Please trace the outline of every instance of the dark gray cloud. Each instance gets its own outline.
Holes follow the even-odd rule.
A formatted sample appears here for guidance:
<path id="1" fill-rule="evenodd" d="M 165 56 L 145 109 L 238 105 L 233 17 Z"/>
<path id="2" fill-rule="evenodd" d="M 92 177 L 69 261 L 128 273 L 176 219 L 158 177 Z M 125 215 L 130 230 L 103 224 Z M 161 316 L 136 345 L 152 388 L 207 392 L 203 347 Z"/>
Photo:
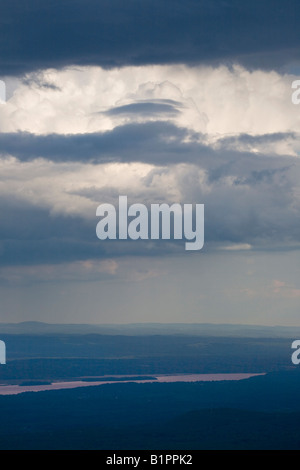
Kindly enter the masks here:
<path id="1" fill-rule="evenodd" d="M 79 161 L 86 162 L 91 161 L 102 163 L 112 160 L 119 161 L 137 161 L 159 163 L 175 163 L 188 160 L 190 151 L 198 149 L 198 153 L 201 148 L 211 152 L 207 146 L 192 143 L 188 145 L 182 143 L 185 137 L 194 135 L 186 129 L 179 128 L 172 124 L 164 121 L 158 121 L 139 124 L 133 123 L 117 127 L 108 132 L 70 135 L 55 134 L 37 135 L 26 133 L 0 133 L 0 155 L 11 154 L 23 161 L 29 161 L 41 157 L 54 161 Z"/>
<path id="2" fill-rule="evenodd" d="M 52 215 L 49 211 L 21 201 L 13 201 L 1 196 L 0 203 L 0 215 L 1 219 L 0 234 L 0 266 L 17 266 L 22 265 L 26 266 L 48 264 L 58 264 L 79 261 L 83 261 L 88 259 L 99 260 L 108 258 L 132 256 L 164 256 L 177 251 L 179 243 L 162 242 L 152 243 L 152 250 L 148 249 L 147 242 L 134 242 L 130 240 L 121 242 L 108 240 L 101 243 L 96 236 L 96 225 L 98 220 L 95 214 L 95 219 L 87 221 L 80 217 L 57 215 Z M 95 213 L 98 205 L 99 201 L 95 205 Z"/>
<path id="3" fill-rule="evenodd" d="M 191 64 L 225 62 L 229 64 L 234 61 L 249 66 L 265 68 L 280 67 L 292 61 L 300 59 L 300 6 L 298 0 L 253 0 L 249 3 L 238 0 L 126 0 L 57 0 L 40 2 L 40 0 L 2 0 L 0 22 L 0 69 L 2 75 L 19 74 L 49 67 L 59 68 L 70 65 L 99 65 L 105 67 L 148 64 L 183 63 Z"/>
<path id="4" fill-rule="evenodd" d="M 291 132 L 289 133 L 277 132 L 277 133 L 258 135 L 240 134 L 235 136 L 225 137 L 220 139 L 219 142 L 221 146 L 230 147 L 233 145 L 244 144 L 248 145 L 267 144 L 278 142 L 283 140 L 287 138 L 296 139 L 297 137 L 296 133 Z"/>
<path id="5" fill-rule="evenodd" d="M 162 173 L 172 171 L 172 163 L 190 163 L 186 170 L 178 172 L 175 183 L 184 203 L 205 203 L 205 247 L 216 244 L 245 243 L 267 248 L 279 245 L 287 247 L 297 244 L 299 237 L 299 210 L 295 196 L 300 175 L 298 159 L 286 156 L 256 154 L 231 149 L 232 140 L 224 139 L 215 149 L 199 142 L 199 138 L 205 141 L 205 137 L 165 122 L 126 125 L 101 134 L 39 136 L 25 133 L 0 134 L 0 153 L 13 155 L 25 162 L 41 157 L 57 162 L 82 162 L 88 161 L 98 163 L 112 161 L 153 163 L 155 167 L 143 180 L 139 189 L 130 195 L 132 202 L 152 199 L 152 202 L 171 202 L 159 199 L 166 196 L 163 191 L 155 193 L 153 188 L 157 188 L 153 182 Z M 157 242 L 149 251 L 149 242 L 99 242 L 95 233 L 97 218 L 92 215 L 88 221 L 78 216 L 52 214 L 50 210 L 39 208 L 38 194 L 32 203 L 21 201 L 17 191 L 14 198 L 5 195 L 4 191 L 0 199 L 0 261 L 2 265 L 57 263 L 79 260 L 135 255 L 152 256 L 161 256 L 185 250 L 182 244 Z M 119 194 L 116 188 L 108 185 L 101 189 L 91 186 L 84 189 L 68 189 L 68 194 L 86 198 L 94 204 L 95 210 L 100 203 L 116 201 Z M 276 134 L 256 137 L 244 135 L 240 137 L 240 143 L 250 141 L 251 145 L 276 142 L 289 138 L 297 138 L 292 134 Z M 197 168 L 205 173 L 204 184 L 200 181 Z"/>
<path id="6" fill-rule="evenodd" d="M 45 80 L 41 72 L 33 72 L 29 75 L 25 75 L 22 79 L 22 83 L 27 86 L 32 86 L 32 85 L 36 86 L 41 89 L 49 89 L 55 91 L 61 91 L 61 89 L 52 83 L 49 83 L 51 82 Z"/>
<path id="7" fill-rule="evenodd" d="M 261 136 L 249 136 L 245 134 L 235 138 L 220 139 L 215 148 L 205 143 L 206 136 L 175 125 L 166 121 L 156 121 L 143 123 L 132 123 L 116 127 L 112 130 L 99 133 L 75 134 L 68 135 L 60 134 L 38 135 L 24 132 L 14 133 L 0 133 L 0 155 L 12 155 L 23 161 L 31 161 L 41 157 L 54 162 L 90 162 L 94 163 L 121 162 L 141 162 L 159 165 L 167 165 L 181 163 L 192 163 L 201 165 L 210 170 L 212 179 L 216 179 L 231 172 L 234 163 L 237 172 L 241 165 L 243 170 L 270 167 L 279 160 L 281 166 L 281 158 L 274 156 L 255 155 L 250 150 L 251 146 L 274 143 L 288 139 L 296 140 L 298 136 L 293 133 L 278 133 Z M 249 144 L 249 151 L 243 151 L 237 150 L 239 144 Z"/>
<path id="8" fill-rule="evenodd" d="M 94 240 L 91 224 L 87 224 L 80 218 L 72 217 L 52 216 L 49 211 L 21 201 L 15 201 L 2 196 L 0 202 L 0 216 L 2 222 L 0 228 L 0 262 L 2 266 L 5 265 L 57 263 L 68 260 L 83 259 L 92 254 L 96 256 L 98 250 L 100 255 L 101 247 L 93 245 Z"/>
<path id="9" fill-rule="evenodd" d="M 147 116 L 146 117 L 159 115 L 164 114 L 171 116 L 173 116 L 179 113 L 179 112 L 174 105 L 175 104 L 163 102 L 168 100 L 162 100 L 162 102 L 141 102 L 133 103 L 121 106 L 112 108 L 104 113 L 109 116 L 128 115 L 132 115 L 137 114 L 141 117 Z"/>

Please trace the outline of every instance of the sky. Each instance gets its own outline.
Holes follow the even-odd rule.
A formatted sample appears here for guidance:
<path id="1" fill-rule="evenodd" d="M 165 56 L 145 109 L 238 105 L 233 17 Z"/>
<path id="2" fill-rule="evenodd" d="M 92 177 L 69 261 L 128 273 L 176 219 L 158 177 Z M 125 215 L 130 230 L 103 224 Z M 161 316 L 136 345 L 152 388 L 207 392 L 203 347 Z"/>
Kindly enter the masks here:
<path id="1" fill-rule="evenodd" d="M 300 77 L 300 6 L 298 1 L 179 0 L 50 0 L 2 0 L 0 22 L 0 79 L 6 83 L 7 100 L 0 108 L 0 322 L 41 321 L 52 323 L 130 323 L 134 322 L 229 323 L 300 326 L 300 223 L 300 139 L 300 106 L 292 103 L 292 83 Z M 119 195 L 127 195 L 129 203 L 205 204 L 205 242 L 202 251 L 185 251 L 183 243 L 175 241 L 100 241 L 96 235 L 96 208 L 105 202 L 117 206 Z"/>

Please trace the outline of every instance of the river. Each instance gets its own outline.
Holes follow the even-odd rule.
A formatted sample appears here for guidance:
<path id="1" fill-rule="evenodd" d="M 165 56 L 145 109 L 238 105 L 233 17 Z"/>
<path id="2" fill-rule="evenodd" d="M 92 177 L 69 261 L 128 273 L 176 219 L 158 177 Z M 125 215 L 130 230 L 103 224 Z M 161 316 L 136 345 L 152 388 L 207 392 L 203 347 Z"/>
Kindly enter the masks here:
<path id="1" fill-rule="evenodd" d="M 55 390 L 70 389 L 103 385 L 108 384 L 116 384 L 133 382 L 138 383 L 157 383 L 192 382 L 232 381 L 243 380 L 256 376 L 265 375 L 265 374 L 234 373 L 232 374 L 198 374 L 154 375 L 157 380 L 137 380 L 135 375 L 135 380 L 125 380 L 118 382 L 117 380 L 111 381 L 100 380 L 100 381 L 87 382 L 82 380 L 63 382 L 54 382 L 48 385 L 30 385 L 26 386 L 14 385 L 8 385 L 0 384 L 0 395 L 16 395 L 28 392 L 38 392 Z"/>

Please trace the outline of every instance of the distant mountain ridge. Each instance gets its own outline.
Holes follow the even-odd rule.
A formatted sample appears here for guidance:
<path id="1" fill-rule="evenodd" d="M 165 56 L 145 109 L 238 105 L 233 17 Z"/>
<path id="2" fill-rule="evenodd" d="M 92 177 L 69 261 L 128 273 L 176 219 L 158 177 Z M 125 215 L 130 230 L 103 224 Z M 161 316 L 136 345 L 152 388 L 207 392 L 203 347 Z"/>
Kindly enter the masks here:
<path id="1" fill-rule="evenodd" d="M 84 334 L 115 335 L 137 336 L 158 335 L 184 335 L 201 336 L 224 337 L 271 338 L 287 338 L 300 339 L 300 327 L 270 326 L 232 324 L 182 323 L 142 323 L 120 324 L 52 324 L 40 322 L 30 321 L 29 322 L 13 323 L 0 323 L 0 334 L 19 334 L 34 335 L 57 334 Z"/>

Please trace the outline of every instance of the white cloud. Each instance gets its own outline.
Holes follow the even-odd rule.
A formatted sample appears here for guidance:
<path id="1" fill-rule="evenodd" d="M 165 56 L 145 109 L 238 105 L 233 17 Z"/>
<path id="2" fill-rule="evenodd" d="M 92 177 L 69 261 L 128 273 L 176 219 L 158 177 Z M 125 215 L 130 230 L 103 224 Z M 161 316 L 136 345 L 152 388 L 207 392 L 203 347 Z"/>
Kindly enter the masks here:
<path id="1" fill-rule="evenodd" d="M 142 163 L 114 163 L 99 165 L 80 163 L 55 163 L 42 159 L 35 160 L 31 162 L 21 162 L 13 157 L 0 159 L 0 197 L 25 203 L 32 206 L 48 209 L 54 215 L 78 216 L 89 219 L 95 218 L 96 209 L 99 204 L 105 202 L 117 204 L 119 195 L 123 194 L 128 195 L 129 200 L 147 203 L 157 199 L 161 201 L 172 201 L 176 202 L 181 199 L 181 192 L 177 187 L 181 169 L 185 165 L 179 165 L 173 168 L 155 167 Z M 201 174 L 201 170 L 197 171 Z"/>
<path id="2" fill-rule="evenodd" d="M 134 121 L 141 122 L 148 120 L 166 119 L 186 128 L 200 132 L 207 133 L 211 142 L 223 136 L 245 133 L 253 135 L 281 132 L 298 132 L 300 127 L 300 116 L 299 107 L 293 105 L 291 100 L 292 92 L 291 85 L 295 77 L 291 75 L 281 75 L 275 72 L 255 71 L 251 72 L 237 65 L 231 70 L 224 66 L 216 67 L 198 67 L 190 68 L 184 65 L 177 66 L 145 66 L 106 70 L 96 67 L 71 68 L 59 71 L 55 70 L 46 70 L 37 75 L 33 74 L 16 87 L 13 95 L 5 106 L 0 107 L 0 128 L 2 132 L 26 131 L 37 134 L 59 133 L 64 134 L 87 133 L 109 130 L 119 125 Z M 109 115 L 104 113 L 113 108 L 147 101 L 156 102 L 160 100 L 172 100 L 176 104 L 179 115 L 166 115 L 162 112 L 150 117 L 137 113 Z M 274 152 L 296 154 L 291 141 L 274 144 L 269 149 Z M 265 150 L 262 145 L 253 151 Z"/>

